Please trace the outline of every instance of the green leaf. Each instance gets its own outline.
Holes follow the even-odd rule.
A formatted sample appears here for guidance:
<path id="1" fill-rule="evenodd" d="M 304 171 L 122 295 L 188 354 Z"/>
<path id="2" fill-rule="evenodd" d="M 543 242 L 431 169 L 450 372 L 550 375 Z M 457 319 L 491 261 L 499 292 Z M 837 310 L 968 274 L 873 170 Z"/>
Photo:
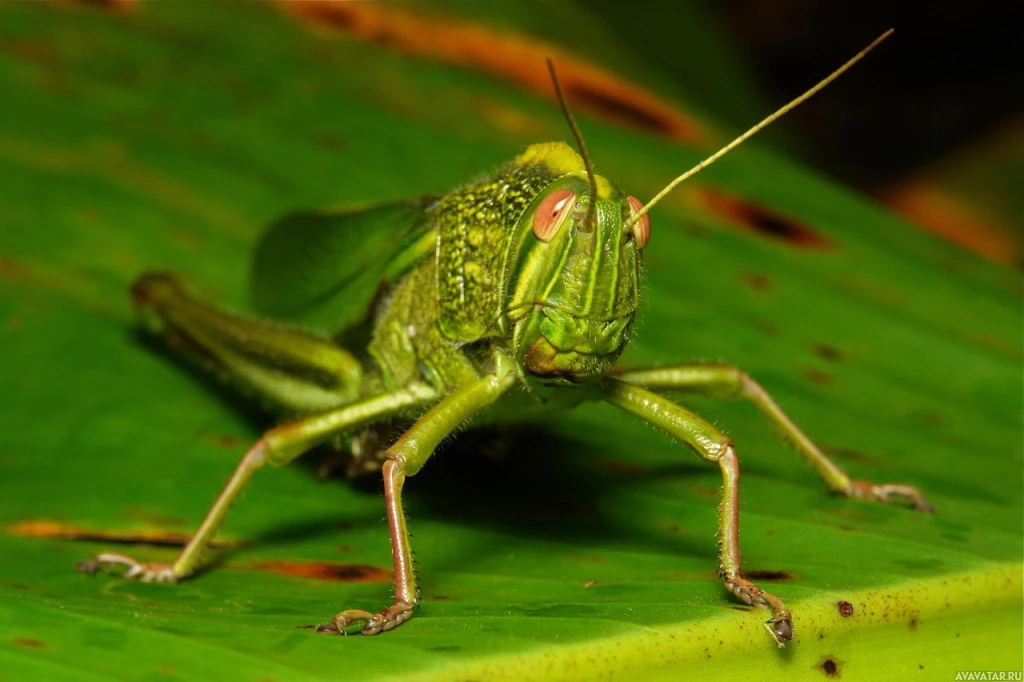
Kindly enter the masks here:
<path id="1" fill-rule="evenodd" d="M 642 324 L 623 363 L 629 366 L 710 358 L 741 364 L 856 477 L 916 484 L 936 503 L 935 516 L 833 497 L 748 404 L 686 401 L 734 437 L 741 458 L 744 565 L 793 609 L 796 639 L 779 651 L 761 626 L 766 614 L 736 604 L 714 576 L 719 472 L 662 435 L 609 408 L 591 405 L 494 438 L 468 433 L 444 449 L 405 489 L 425 602 L 415 620 L 380 637 L 321 638 L 307 628 L 346 608 L 380 609 L 390 597 L 389 547 L 378 484 L 317 480 L 309 464 L 258 473 L 225 525 L 212 569 L 175 587 L 78 574 L 73 565 L 100 550 L 125 551 L 143 560 L 170 561 L 264 423 L 208 382 L 162 356 L 133 333 L 127 286 L 146 267 L 172 268 L 217 301 L 242 308 L 251 251 L 263 226 L 293 210 L 392 200 L 445 191 L 495 167 L 541 137 L 568 137 L 556 107 L 515 80 L 356 38 L 351 32 L 311 27 L 274 6 L 154 3 L 121 10 L 6 2 L 0 13 L 0 339 L 0 428 L 0 676 L 15 679 L 377 679 L 579 679 L 598 675 L 678 680 L 680 673 L 820 679 L 828 670 L 865 679 L 925 672 L 929 678 L 952 678 L 957 670 L 1020 670 L 1022 518 L 1019 276 L 911 229 L 865 200 L 752 143 L 716 165 L 654 211 Z M 584 102 L 579 120 L 600 171 L 643 198 L 706 154 L 719 134 L 707 132 L 701 148 L 612 121 Z M 609 72 L 643 63 L 610 31 L 585 51 Z M 506 6 L 505 32 L 531 25 Z M 566 5 L 525 3 L 528 12 Z"/>

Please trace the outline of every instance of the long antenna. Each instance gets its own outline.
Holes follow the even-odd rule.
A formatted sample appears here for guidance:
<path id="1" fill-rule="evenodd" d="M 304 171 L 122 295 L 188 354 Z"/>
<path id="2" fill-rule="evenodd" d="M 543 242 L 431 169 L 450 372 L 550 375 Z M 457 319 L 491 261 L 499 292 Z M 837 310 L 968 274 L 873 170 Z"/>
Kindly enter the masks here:
<path id="1" fill-rule="evenodd" d="M 627 222 L 626 227 L 630 228 L 639 220 L 657 203 L 682 182 L 695 175 L 732 150 L 761 130 L 821 90 L 862 58 L 893 33 L 893 29 L 889 29 L 844 64 L 814 86 L 751 128 L 718 151 L 672 181 L 641 209 L 635 213 Z"/>
<path id="2" fill-rule="evenodd" d="M 595 230 L 595 210 L 598 191 L 595 174 L 581 134 L 570 112 L 551 58 L 547 58 L 546 61 L 561 109 L 575 137 L 587 172 L 590 186 L 590 199 L 581 231 L 588 232 Z"/>

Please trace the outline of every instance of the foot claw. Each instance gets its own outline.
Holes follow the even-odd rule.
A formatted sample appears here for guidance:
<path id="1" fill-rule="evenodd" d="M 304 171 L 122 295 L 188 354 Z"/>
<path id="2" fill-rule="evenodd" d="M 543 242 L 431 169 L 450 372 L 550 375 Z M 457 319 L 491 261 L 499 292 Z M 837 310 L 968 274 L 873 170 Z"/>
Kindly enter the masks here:
<path id="1" fill-rule="evenodd" d="M 847 496 L 885 503 L 891 502 L 894 497 L 901 498 L 911 503 L 915 510 L 933 514 L 936 510 L 924 497 L 922 493 L 915 487 L 903 484 L 875 484 L 868 481 L 852 480 Z"/>
<path id="2" fill-rule="evenodd" d="M 179 579 L 174 573 L 171 565 L 160 563 L 140 563 L 124 555 L 113 553 L 103 553 L 96 555 L 92 560 L 78 562 L 76 569 L 91 575 L 103 569 L 114 567 L 125 567 L 121 576 L 125 579 L 147 582 L 172 583 Z"/>
<path id="3" fill-rule="evenodd" d="M 763 624 L 781 648 L 793 638 L 794 632 L 791 615 L 788 609 L 780 599 L 766 592 L 748 580 L 739 576 L 725 579 L 725 587 L 741 601 L 750 605 L 771 610 L 773 616 Z"/>
<path id="4" fill-rule="evenodd" d="M 774 617 L 764 622 L 766 628 L 775 640 L 779 647 L 784 647 L 786 643 L 792 640 L 793 634 L 793 627 L 791 618 L 788 614 L 783 618 Z"/>
<path id="5" fill-rule="evenodd" d="M 361 610 L 347 610 L 338 614 L 328 622 L 317 627 L 316 631 L 321 634 L 335 635 L 339 634 L 346 635 L 349 627 L 357 623 L 364 623 L 358 633 L 365 635 L 373 635 L 393 629 L 413 616 L 413 606 L 403 602 L 399 602 L 378 613 L 374 614 Z"/>
<path id="6" fill-rule="evenodd" d="M 317 633 L 332 635 L 348 635 L 347 629 L 351 626 L 357 623 L 362 622 L 366 624 L 359 630 L 361 631 L 371 623 L 376 616 L 366 611 L 358 610 L 347 610 L 338 614 L 328 622 L 320 625 L 316 629 Z"/>

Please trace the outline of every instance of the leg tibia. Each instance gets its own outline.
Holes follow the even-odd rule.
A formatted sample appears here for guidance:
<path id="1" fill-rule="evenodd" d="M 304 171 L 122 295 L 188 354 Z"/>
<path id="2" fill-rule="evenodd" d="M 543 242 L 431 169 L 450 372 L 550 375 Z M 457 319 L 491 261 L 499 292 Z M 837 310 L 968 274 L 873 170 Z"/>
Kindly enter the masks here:
<path id="1" fill-rule="evenodd" d="M 718 460 L 723 474 L 723 497 L 719 512 L 719 525 L 720 553 L 719 573 L 727 589 L 746 604 L 770 610 L 773 616 L 763 624 L 780 646 L 791 640 L 793 635 L 792 619 L 789 610 L 781 600 L 758 587 L 750 581 L 742 577 L 740 566 L 739 521 L 739 463 L 731 445 Z"/>
<path id="2" fill-rule="evenodd" d="M 360 634 L 371 635 L 391 630 L 412 617 L 419 596 L 405 516 L 401 501 L 401 492 L 406 477 L 397 461 L 389 458 L 383 465 L 382 472 L 384 479 L 387 514 L 392 547 L 392 556 L 394 568 L 395 603 L 376 613 L 352 609 L 341 612 L 330 621 L 316 628 L 322 634 L 345 634 L 348 627 L 358 623 L 363 623 Z"/>
<path id="3" fill-rule="evenodd" d="M 382 469 L 385 491 L 388 524 L 392 550 L 395 602 L 376 614 L 361 610 L 345 610 L 317 629 L 323 634 L 345 634 L 348 628 L 362 622 L 361 633 L 371 635 L 390 630 L 411 618 L 419 596 L 408 529 L 402 502 L 402 492 L 406 478 L 412 476 L 420 470 L 441 440 L 465 423 L 477 412 L 493 403 L 513 384 L 516 378 L 515 373 L 502 371 L 503 362 L 498 362 L 500 374 L 486 376 L 456 390 L 424 414 L 385 454 L 386 460 Z"/>
<path id="4" fill-rule="evenodd" d="M 78 563 L 78 569 L 91 574 L 102 568 L 124 567 L 123 578 L 146 582 L 176 582 L 192 575 L 201 566 L 209 543 L 233 503 L 255 471 L 265 464 L 267 451 L 265 440 L 261 439 L 247 452 L 238 465 L 198 528 L 172 564 L 144 564 L 122 554 L 100 553 L 91 560 Z"/>
<path id="5" fill-rule="evenodd" d="M 167 273 L 147 273 L 138 279 L 132 287 L 132 295 L 146 329 L 162 337 L 173 350 L 212 375 L 263 401 L 275 409 L 290 413 L 310 413 L 324 411 L 353 401 L 358 397 L 361 385 L 361 366 L 349 353 L 327 340 L 284 326 L 247 318 L 217 309 L 190 296 L 175 276 Z"/>

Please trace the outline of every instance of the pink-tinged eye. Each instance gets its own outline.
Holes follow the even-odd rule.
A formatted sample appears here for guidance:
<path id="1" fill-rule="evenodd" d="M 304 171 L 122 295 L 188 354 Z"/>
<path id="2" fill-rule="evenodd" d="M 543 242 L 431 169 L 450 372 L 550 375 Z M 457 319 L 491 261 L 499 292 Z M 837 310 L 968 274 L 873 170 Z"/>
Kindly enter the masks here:
<path id="1" fill-rule="evenodd" d="M 560 189 L 552 192 L 540 203 L 534 215 L 533 230 L 536 237 L 545 242 L 550 241 L 574 205 L 575 193 L 567 189 Z"/>
<path id="2" fill-rule="evenodd" d="M 642 218 L 633 225 L 632 232 L 638 249 L 642 249 L 646 246 L 650 238 L 651 228 L 649 214 L 644 214 Z M 631 209 L 631 216 L 642 210 L 643 206 L 642 202 L 634 196 L 627 196 L 627 201 Z"/>

